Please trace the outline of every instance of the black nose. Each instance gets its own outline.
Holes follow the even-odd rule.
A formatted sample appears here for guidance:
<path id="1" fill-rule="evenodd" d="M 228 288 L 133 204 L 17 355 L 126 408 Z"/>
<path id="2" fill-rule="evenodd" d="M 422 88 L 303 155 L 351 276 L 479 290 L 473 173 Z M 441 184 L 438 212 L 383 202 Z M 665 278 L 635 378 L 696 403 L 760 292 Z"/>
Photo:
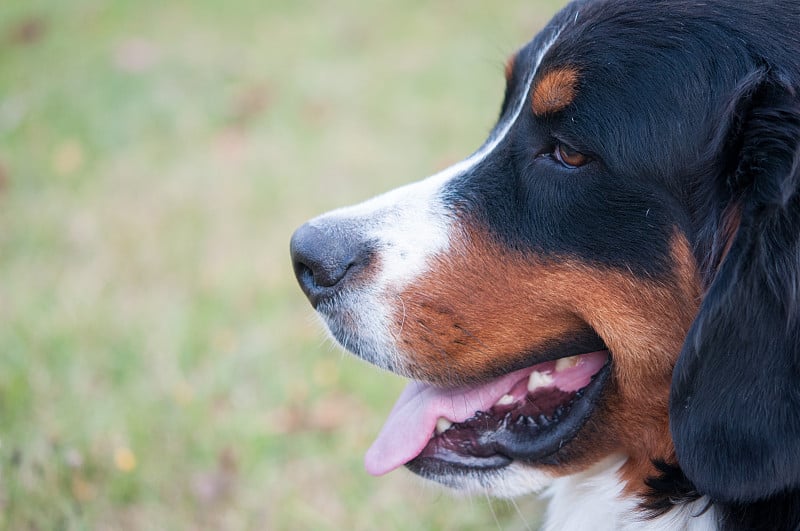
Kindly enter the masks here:
<path id="1" fill-rule="evenodd" d="M 312 225 L 306 223 L 296 230 L 291 239 L 290 252 L 296 277 L 303 291 L 315 308 L 323 299 L 331 296 L 359 271 L 366 267 L 370 253 L 368 248 L 355 233 L 336 226 Z"/>

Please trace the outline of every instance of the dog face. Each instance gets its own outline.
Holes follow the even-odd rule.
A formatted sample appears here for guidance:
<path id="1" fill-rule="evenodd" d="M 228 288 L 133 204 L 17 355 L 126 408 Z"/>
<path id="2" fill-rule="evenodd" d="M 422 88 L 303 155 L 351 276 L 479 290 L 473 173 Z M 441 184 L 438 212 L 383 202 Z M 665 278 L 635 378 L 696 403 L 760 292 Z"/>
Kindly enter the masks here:
<path id="1" fill-rule="evenodd" d="M 729 255 L 745 204 L 731 200 L 735 192 L 716 185 L 726 172 L 737 173 L 729 155 L 742 150 L 740 114 L 731 110 L 740 102 L 750 105 L 765 72 L 735 53 L 714 8 L 678 1 L 638 2 L 578 2 L 567 7 L 507 63 L 505 96 L 498 121 L 483 146 L 468 158 L 438 174 L 352 207 L 339 209 L 308 222 L 294 234 L 291 245 L 296 276 L 336 341 L 370 363 L 412 379 L 366 458 L 367 470 L 378 475 L 404 465 L 421 475 L 452 487 L 509 496 L 540 489 L 554 478 L 582 471 L 615 454 L 626 456 L 620 474 L 629 492 L 642 492 L 655 460 L 676 460 L 669 424 L 670 386 L 675 365 L 704 296 L 721 261 Z M 708 49 L 713 37 L 720 39 L 720 51 Z M 691 383 L 681 397 L 695 393 Z"/>

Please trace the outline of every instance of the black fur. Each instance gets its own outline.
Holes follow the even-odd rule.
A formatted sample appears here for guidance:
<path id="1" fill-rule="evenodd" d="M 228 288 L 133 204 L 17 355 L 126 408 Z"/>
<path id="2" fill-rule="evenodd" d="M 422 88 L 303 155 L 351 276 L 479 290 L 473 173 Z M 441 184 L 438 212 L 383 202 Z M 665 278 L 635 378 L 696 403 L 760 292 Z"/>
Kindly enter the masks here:
<path id="1" fill-rule="evenodd" d="M 694 502 L 702 498 L 702 494 L 697 491 L 695 487 L 678 466 L 659 460 L 654 465 L 659 474 L 646 480 L 648 490 L 641 505 L 646 512 L 647 518 L 654 518 L 664 515 L 676 506 Z"/>
<path id="2" fill-rule="evenodd" d="M 792 490 L 774 495 L 762 501 L 747 503 L 718 503 L 717 508 L 720 515 L 719 524 L 721 529 L 736 531 L 759 531 L 796 530 L 800 529 L 800 502 L 800 491 Z"/>
<path id="3" fill-rule="evenodd" d="M 718 502 L 726 512 L 725 526 L 751 529 L 755 521 L 770 514 L 770 529 L 790 529 L 800 525 L 800 498 L 793 494 L 800 486 L 800 316 L 797 298 L 800 294 L 800 112 L 796 81 L 790 83 L 769 65 L 752 78 L 736 104 L 728 138 L 720 150 L 724 154 L 717 188 L 722 204 L 736 203 L 741 210 L 741 220 L 729 251 L 715 275 L 691 329 L 674 372 L 671 402 L 671 427 L 680 466 L 699 491 Z M 776 526 L 775 518 L 786 518 Z"/>

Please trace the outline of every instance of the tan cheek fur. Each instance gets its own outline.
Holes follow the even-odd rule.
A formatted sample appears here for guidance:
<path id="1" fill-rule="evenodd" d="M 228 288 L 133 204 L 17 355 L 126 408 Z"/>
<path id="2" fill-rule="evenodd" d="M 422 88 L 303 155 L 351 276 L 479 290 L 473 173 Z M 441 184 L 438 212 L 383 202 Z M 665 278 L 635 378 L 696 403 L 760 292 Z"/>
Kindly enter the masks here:
<path id="1" fill-rule="evenodd" d="M 591 265 L 572 259 L 547 261 L 512 253 L 484 237 L 474 237 L 431 264 L 430 273 L 400 294 L 405 310 L 397 316 L 398 336 L 402 349 L 410 354 L 410 368 L 419 377 L 451 384 L 487 376 L 500 365 L 536 361 L 522 358 L 552 340 L 564 339 L 590 325 L 602 338 L 613 355 L 613 377 L 604 402 L 579 436 L 560 455 L 565 464 L 551 469 L 560 475 L 576 471 L 613 452 L 624 452 L 631 457 L 621 473 L 632 491 L 644 487 L 643 480 L 652 472 L 651 459 L 671 459 L 674 452 L 668 430 L 668 399 L 672 368 L 699 304 L 700 282 L 695 262 L 686 239 L 677 232 L 671 241 L 674 269 L 669 278 L 643 279 L 623 271 Z"/>

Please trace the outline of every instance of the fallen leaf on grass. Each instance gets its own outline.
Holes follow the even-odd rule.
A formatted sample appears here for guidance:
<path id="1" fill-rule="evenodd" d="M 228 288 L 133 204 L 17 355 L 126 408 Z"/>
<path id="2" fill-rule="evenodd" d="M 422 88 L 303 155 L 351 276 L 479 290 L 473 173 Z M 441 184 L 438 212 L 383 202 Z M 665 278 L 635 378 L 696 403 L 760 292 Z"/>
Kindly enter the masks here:
<path id="1" fill-rule="evenodd" d="M 335 431 L 347 423 L 348 419 L 357 418 L 365 413 L 362 404 L 346 394 L 334 392 L 326 395 L 317 400 L 312 404 L 299 403 L 295 402 L 274 409 L 267 414 L 267 422 L 269 430 L 274 433 L 283 435 L 305 431 L 328 432 Z"/>
<path id="2" fill-rule="evenodd" d="M 231 118 L 233 123 L 239 126 L 244 126 L 251 122 L 259 115 L 269 108 L 274 99 L 274 92 L 270 85 L 266 83 L 257 83 L 246 87 L 238 93 L 234 99 L 232 106 Z"/>
<path id="3" fill-rule="evenodd" d="M 321 127 L 327 119 L 330 113 L 331 107 L 329 103 L 322 101 L 306 101 L 303 105 L 301 111 L 301 116 L 304 122 L 315 127 Z"/>
<path id="4" fill-rule="evenodd" d="M 74 498 L 82 503 L 94 499 L 96 495 L 96 491 L 95 487 L 79 474 L 73 474 L 71 481 L 71 491 Z"/>
<path id="5" fill-rule="evenodd" d="M 131 472 L 137 467 L 137 461 L 135 455 L 128 447 L 121 447 L 114 450 L 114 462 L 117 469 L 123 472 Z"/>
<path id="6" fill-rule="evenodd" d="M 46 21 L 43 17 L 34 15 L 23 19 L 11 26 L 8 32 L 8 40 L 11 44 L 22 45 L 30 45 L 34 44 L 40 40 L 46 32 L 47 26 Z"/>
<path id="7" fill-rule="evenodd" d="M 222 450 L 218 456 L 216 465 L 213 470 L 198 473 L 193 476 L 191 482 L 191 490 L 196 499 L 204 504 L 211 504 L 223 501 L 230 496 L 235 486 L 238 473 L 237 459 L 232 449 L 228 447 Z"/>
<path id="8" fill-rule="evenodd" d="M 150 69 L 157 64 L 160 58 L 160 51 L 155 45 L 146 39 L 138 38 L 131 38 L 120 43 L 115 49 L 113 53 L 113 63 L 116 68 L 124 72 L 133 73 L 140 73 Z"/>
<path id="9" fill-rule="evenodd" d="M 84 151 L 82 146 L 76 139 L 68 139 L 57 145 L 54 151 L 52 159 L 52 167 L 55 173 L 62 176 L 66 176 L 72 174 L 81 168 L 84 162 Z"/>
<path id="10" fill-rule="evenodd" d="M 182 406 L 187 406 L 194 400 L 194 389 L 188 382 L 181 380 L 175 384 L 172 391 L 173 397 L 176 403 Z"/>

